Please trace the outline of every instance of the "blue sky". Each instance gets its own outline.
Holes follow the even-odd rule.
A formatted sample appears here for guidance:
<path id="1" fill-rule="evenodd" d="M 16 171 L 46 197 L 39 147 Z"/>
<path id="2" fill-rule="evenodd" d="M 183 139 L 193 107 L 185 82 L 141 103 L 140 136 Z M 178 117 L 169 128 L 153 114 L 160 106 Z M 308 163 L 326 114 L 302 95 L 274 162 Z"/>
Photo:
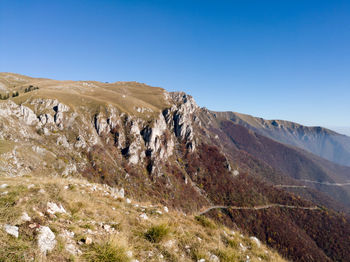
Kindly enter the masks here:
<path id="1" fill-rule="evenodd" d="M 305 124 L 347 128 L 350 124 L 350 1 L 296 0 L 271 1 L 229 0 L 155 0 L 145 1 L 129 0 L 119 1 L 95 0 L 74 1 L 60 0 L 0 0 L 0 71 L 58 79 L 114 81 L 137 81 L 171 90 L 182 90 L 194 96 L 199 105 L 213 110 L 241 112 L 270 119 L 285 119 Z"/>

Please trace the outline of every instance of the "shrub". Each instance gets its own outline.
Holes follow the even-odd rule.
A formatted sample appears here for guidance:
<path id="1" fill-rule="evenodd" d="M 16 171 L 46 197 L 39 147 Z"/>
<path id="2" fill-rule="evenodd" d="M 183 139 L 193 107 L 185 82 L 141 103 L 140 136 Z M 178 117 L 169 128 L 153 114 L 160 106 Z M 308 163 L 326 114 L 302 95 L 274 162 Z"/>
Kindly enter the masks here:
<path id="1" fill-rule="evenodd" d="M 167 236 L 169 232 L 169 229 L 167 225 L 163 224 L 155 226 L 153 226 L 147 230 L 147 231 L 144 235 L 147 240 L 153 243 L 157 243 L 159 242 Z"/>
<path id="2" fill-rule="evenodd" d="M 87 261 L 102 262 L 129 262 L 130 258 L 127 256 L 126 251 L 124 248 L 118 246 L 111 242 L 104 242 L 106 243 L 98 244 L 93 244 L 89 249 L 84 255 L 85 260 Z"/>
<path id="3" fill-rule="evenodd" d="M 214 229 L 216 227 L 214 223 L 209 219 L 202 215 L 198 216 L 195 217 L 195 218 L 198 223 L 204 227 Z"/>

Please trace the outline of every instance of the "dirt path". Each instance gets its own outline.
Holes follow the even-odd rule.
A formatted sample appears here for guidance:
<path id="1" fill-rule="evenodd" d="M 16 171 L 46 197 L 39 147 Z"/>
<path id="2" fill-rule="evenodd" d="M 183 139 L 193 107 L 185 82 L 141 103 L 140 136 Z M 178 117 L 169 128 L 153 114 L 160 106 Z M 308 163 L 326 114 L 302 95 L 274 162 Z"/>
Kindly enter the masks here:
<path id="1" fill-rule="evenodd" d="M 303 185 L 274 185 L 274 187 L 283 188 L 307 188 L 307 186 Z"/>
<path id="2" fill-rule="evenodd" d="M 284 208 L 295 209 L 314 210 L 319 210 L 319 207 L 316 206 L 312 207 L 293 206 L 288 205 L 274 204 L 269 204 L 267 205 L 261 205 L 252 207 L 248 207 L 230 206 L 214 206 L 207 208 L 199 213 L 198 215 L 203 215 L 208 212 L 214 209 L 224 209 L 243 210 L 258 210 L 271 208 L 275 207 Z"/>
<path id="3" fill-rule="evenodd" d="M 350 186 L 350 182 L 344 183 L 338 183 L 322 182 L 315 181 L 303 179 L 301 180 L 299 180 L 307 183 L 312 183 L 324 185 L 331 186 Z"/>
<path id="4" fill-rule="evenodd" d="M 337 186 L 341 187 L 346 186 L 350 186 L 350 182 L 342 183 L 336 183 L 324 182 L 314 181 L 305 179 L 301 179 L 298 181 L 305 183 L 310 183 L 323 185 L 330 186 Z M 283 188 L 307 188 L 310 186 L 302 185 L 284 185 L 280 184 L 278 185 L 274 185 L 274 187 Z"/>

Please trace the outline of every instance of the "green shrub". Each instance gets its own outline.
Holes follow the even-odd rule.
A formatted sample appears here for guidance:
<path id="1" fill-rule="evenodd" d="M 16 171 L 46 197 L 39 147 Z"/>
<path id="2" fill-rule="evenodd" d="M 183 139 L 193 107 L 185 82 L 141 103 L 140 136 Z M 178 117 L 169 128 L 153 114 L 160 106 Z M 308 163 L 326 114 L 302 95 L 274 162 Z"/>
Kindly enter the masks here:
<path id="1" fill-rule="evenodd" d="M 213 229 L 216 228 L 215 224 L 209 219 L 204 216 L 200 215 L 202 216 L 196 216 L 195 218 L 198 223 L 204 227 Z"/>
<path id="2" fill-rule="evenodd" d="M 111 242 L 104 242 L 106 243 L 98 244 L 94 244 L 90 246 L 88 251 L 83 255 L 86 260 L 84 261 L 105 262 L 129 262 L 130 258 L 127 256 L 126 251 L 125 249 L 116 245 Z"/>
<path id="3" fill-rule="evenodd" d="M 147 230 L 147 231 L 144 235 L 147 240 L 153 243 L 157 243 L 159 242 L 167 236 L 169 232 L 169 229 L 167 225 L 163 224 L 155 226 L 153 226 Z"/>

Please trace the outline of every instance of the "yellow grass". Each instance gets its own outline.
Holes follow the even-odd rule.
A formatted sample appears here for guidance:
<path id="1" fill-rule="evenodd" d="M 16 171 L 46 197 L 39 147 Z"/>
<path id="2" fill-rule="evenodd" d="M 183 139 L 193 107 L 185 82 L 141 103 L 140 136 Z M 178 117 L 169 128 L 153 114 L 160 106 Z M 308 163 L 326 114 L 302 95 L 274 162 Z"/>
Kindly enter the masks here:
<path id="1" fill-rule="evenodd" d="M 203 219 L 173 211 L 165 213 L 162 206 L 152 205 L 148 203 L 136 203 L 128 204 L 122 199 L 115 199 L 105 193 L 110 191 L 101 185 L 95 185 L 99 190 L 91 191 L 92 185 L 82 179 L 69 179 L 49 177 L 28 177 L 0 178 L 0 185 L 6 183 L 8 187 L 0 190 L 0 194 L 5 191 L 9 193 L 0 196 L 0 225 L 7 224 L 20 225 L 20 236 L 17 240 L 0 229 L 0 261 L 29 261 L 33 258 L 37 260 L 40 258 L 47 261 L 61 261 L 65 260 L 78 261 L 90 261 L 89 257 L 98 257 L 99 250 L 108 250 L 110 255 L 94 261 L 111 261 L 107 259 L 115 256 L 114 252 L 125 252 L 120 255 L 121 261 L 130 261 L 125 257 L 126 251 L 132 251 L 132 257 L 144 261 L 159 261 L 161 256 L 166 261 L 196 261 L 202 258 L 208 260 L 211 253 L 217 256 L 223 261 L 245 261 L 247 254 L 254 261 L 285 261 L 275 252 L 263 246 L 259 248 L 248 236 L 241 236 L 239 232 L 233 232 L 227 228 L 217 224 L 207 218 Z M 45 258 L 41 257 L 38 251 L 36 240 L 36 232 L 27 226 L 31 223 L 49 226 L 56 236 L 58 243 L 53 251 Z M 75 233 L 74 244 L 90 236 L 93 240 L 93 244 L 88 245 L 84 244 L 76 246 L 83 252 L 82 256 L 74 256 L 65 250 L 66 240 L 59 236 L 65 229 Z M 67 214 L 49 215 L 46 210 L 48 201 L 60 204 L 66 209 Z M 33 221 L 22 224 L 19 218 L 25 210 Z M 139 217 L 143 213 L 147 214 L 149 220 L 144 220 Z M 112 228 L 109 232 L 101 226 L 108 225 Z M 246 251 L 241 250 L 240 243 L 247 247 Z M 12 260 L 6 260 L 10 252 Z M 162 215 L 156 212 L 163 211 Z M 38 212 L 44 213 L 41 217 Z"/>

